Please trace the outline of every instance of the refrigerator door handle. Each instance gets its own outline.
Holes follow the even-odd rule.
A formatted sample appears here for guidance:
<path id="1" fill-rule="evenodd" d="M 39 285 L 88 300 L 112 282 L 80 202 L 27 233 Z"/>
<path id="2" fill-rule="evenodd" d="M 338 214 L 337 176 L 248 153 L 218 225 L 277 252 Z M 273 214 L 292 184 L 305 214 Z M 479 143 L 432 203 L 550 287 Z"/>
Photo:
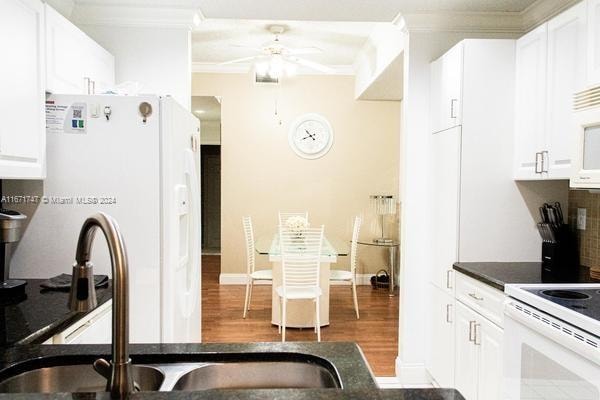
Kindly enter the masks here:
<path id="1" fill-rule="evenodd" d="M 190 149 L 184 149 L 186 183 L 188 187 L 188 192 L 190 200 L 188 207 L 190 216 L 188 228 L 188 248 L 189 250 L 186 268 L 186 275 L 187 279 L 186 284 L 185 303 L 183 313 L 184 317 L 190 318 L 195 309 L 194 305 L 199 301 L 200 263 L 200 216 L 199 212 L 200 208 L 200 192 L 198 178 L 194 156 L 194 152 Z"/>

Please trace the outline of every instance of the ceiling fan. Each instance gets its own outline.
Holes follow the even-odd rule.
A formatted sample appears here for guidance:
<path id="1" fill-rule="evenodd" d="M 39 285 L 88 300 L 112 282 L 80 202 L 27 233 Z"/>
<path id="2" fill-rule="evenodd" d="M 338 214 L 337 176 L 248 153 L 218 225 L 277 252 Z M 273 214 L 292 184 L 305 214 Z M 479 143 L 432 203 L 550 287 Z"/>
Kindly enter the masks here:
<path id="1" fill-rule="evenodd" d="M 220 65 L 224 65 L 247 62 L 254 62 L 254 66 L 258 75 L 267 75 L 273 78 L 278 78 L 284 73 L 292 74 L 296 67 L 300 66 L 324 73 L 333 73 L 333 69 L 325 65 L 305 59 L 298 56 L 303 55 L 319 54 L 324 51 L 316 47 L 291 48 L 282 44 L 280 40 L 280 35 L 286 31 L 286 26 L 282 25 L 271 25 L 266 28 L 275 36 L 273 40 L 268 42 L 259 47 L 252 47 L 235 45 L 235 47 L 243 47 L 253 49 L 257 51 L 257 55 L 236 59 L 220 63 Z"/>

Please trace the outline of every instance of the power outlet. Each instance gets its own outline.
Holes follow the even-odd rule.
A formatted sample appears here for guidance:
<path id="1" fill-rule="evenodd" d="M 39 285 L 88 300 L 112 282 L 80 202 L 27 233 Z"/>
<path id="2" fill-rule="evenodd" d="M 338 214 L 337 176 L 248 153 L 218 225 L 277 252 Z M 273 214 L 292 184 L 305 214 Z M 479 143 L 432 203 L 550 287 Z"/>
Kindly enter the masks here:
<path id="1" fill-rule="evenodd" d="M 580 230 L 586 230 L 586 225 L 587 209 L 583 208 L 578 208 L 577 211 L 577 229 Z"/>

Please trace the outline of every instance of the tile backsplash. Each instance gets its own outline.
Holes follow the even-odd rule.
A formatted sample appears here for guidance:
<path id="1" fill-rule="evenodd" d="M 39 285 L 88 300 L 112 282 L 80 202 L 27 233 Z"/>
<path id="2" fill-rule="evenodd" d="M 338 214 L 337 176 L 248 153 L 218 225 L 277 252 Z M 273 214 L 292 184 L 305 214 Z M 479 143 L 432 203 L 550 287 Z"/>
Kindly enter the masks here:
<path id="1" fill-rule="evenodd" d="M 571 190 L 569 194 L 569 224 L 575 229 L 577 225 L 577 212 L 578 208 L 585 208 L 587 214 L 585 230 L 576 230 L 579 242 L 580 256 L 580 264 L 590 268 L 593 275 L 600 276 L 600 193 L 591 193 L 585 190 Z"/>

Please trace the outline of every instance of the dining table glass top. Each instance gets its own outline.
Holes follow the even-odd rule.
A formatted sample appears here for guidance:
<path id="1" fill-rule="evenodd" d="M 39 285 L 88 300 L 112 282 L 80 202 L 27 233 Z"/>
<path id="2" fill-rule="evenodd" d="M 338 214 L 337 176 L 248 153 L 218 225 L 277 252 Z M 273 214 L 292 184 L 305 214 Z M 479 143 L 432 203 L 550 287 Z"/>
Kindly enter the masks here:
<path id="1" fill-rule="evenodd" d="M 349 245 L 345 241 L 333 236 L 324 237 L 321 253 L 322 256 L 347 256 L 349 253 Z M 277 233 L 270 236 L 263 236 L 258 238 L 255 243 L 256 252 L 261 255 L 280 256 L 279 234 Z"/>

